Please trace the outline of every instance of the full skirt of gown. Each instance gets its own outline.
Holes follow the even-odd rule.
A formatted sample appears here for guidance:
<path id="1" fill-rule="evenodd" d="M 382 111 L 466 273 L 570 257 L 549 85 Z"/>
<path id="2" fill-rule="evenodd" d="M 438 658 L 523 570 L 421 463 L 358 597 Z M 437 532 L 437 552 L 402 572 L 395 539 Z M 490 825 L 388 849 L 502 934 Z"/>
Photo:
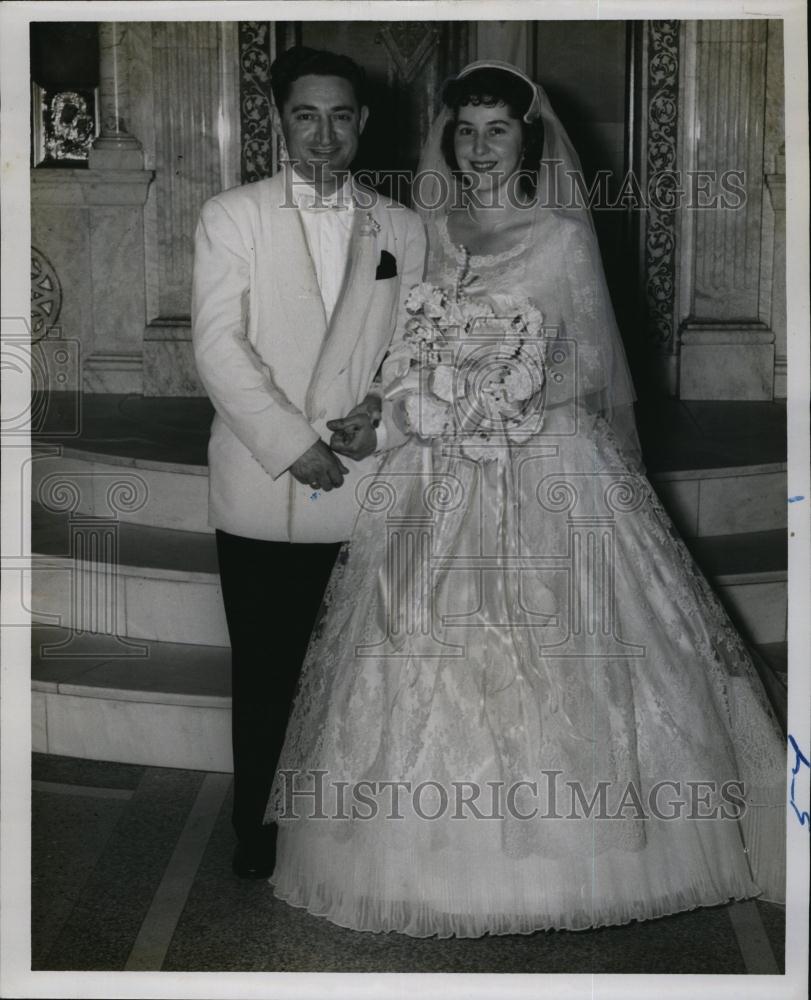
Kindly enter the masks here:
<path id="1" fill-rule="evenodd" d="M 607 424 L 596 416 L 560 447 L 543 435 L 500 458 L 476 461 L 449 447 L 412 440 L 395 451 L 367 484 L 359 521 L 328 586 L 322 617 L 308 653 L 267 813 L 280 827 L 273 887 L 280 899 L 353 929 L 464 937 L 615 924 L 748 897 L 785 899 L 785 754 L 782 736 L 746 648 L 679 537 L 645 477 L 626 469 Z"/>

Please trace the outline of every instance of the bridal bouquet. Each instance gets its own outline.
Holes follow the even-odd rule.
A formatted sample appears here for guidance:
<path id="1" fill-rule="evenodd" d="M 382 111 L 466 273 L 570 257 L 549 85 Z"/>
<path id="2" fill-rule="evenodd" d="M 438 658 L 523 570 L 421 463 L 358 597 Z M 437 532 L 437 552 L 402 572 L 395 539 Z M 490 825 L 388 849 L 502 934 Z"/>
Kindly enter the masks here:
<path id="1" fill-rule="evenodd" d="M 405 324 L 404 345 L 410 371 L 402 385 L 411 389 L 403 402 L 410 429 L 423 439 L 443 438 L 457 441 L 468 456 L 478 458 L 495 457 L 493 447 L 522 442 L 541 429 L 545 375 L 544 346 L 543 315 L 529 300 L 505 296 L 473 297 L 466 294 L 465 270 L 463 266 L 453 287 L 447 288 L 425 283 L 412 287 L 405 304 L 410 317 Z"/>

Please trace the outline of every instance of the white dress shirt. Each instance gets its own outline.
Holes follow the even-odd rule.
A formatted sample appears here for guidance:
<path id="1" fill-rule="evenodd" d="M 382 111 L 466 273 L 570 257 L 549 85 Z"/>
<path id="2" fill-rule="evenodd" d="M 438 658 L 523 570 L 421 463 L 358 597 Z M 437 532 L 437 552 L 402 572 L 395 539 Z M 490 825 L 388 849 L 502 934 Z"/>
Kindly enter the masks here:
<path id="1" fill-rule="evenodd" d="M 298 207 L 325 310 L 327 322 L 330 321 L 344 282 L 354 215 L 353 190 L 349 180 L 337 191 L 330 195 L 320 195 L 313 186 L 296 175 L 293 185 L 293 197 Z"/>
<path id="2" fill-rule="evenodd" d="M 311 184 L 296 175 L 293 182 L 293 197 L 299 211 L 324 306 L 327 323 L 330 321 L 344 282 L 355 210 L 351 180 L 347 180 L 343 186 L 331 195 L 320 195 Z M 380 423 L 376 429 L 377 438 L 376 451 L 385 449 L 387 436 L 385 426 Z"/>

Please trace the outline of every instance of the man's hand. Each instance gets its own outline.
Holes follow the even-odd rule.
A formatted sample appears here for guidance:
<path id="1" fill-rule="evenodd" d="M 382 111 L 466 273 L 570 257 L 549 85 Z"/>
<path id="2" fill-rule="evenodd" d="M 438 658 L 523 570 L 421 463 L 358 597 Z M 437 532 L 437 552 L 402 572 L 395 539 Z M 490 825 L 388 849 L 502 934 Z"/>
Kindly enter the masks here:
<path id="1" fill-rule="evenodd" d="M 344 480 L 344 475 L 349 471 L 326 444 L 322 441 L 318 440 L 288 468 L 297 481 L 314 489 L 320 489 L 328 492 L 341 486 Z"/>
<path id="2" fill-rule="evenodd" d="M 333 451 L 358 461 L 372 454 L 377 449 L 377 435 L 372 418 L 365 409 L 360 406 L 354 409 L 345 418 L 328 421 L 326 426 L 333 432 L 330 441 L 330 446 Z"/>
<path id="3" fill-rule="evenodd" d="M 333 432 L 330 442 L 332 450 L 358 461 L 373 453 L 378 446 L 376 429 L 379 425 L 381 416 L 382 404 L 380 396 L 370 391 L 363 401 L 353 408 L 344 418 L 328 421 L 326 426 Z"/>

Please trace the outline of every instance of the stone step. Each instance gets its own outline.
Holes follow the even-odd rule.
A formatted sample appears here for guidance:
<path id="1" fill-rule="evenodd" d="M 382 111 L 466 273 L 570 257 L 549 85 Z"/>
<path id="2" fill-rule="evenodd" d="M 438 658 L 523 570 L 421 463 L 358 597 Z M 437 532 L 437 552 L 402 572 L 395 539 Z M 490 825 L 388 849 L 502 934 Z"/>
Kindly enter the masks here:
<path id="1" fill-rule="evenodd" d="M 36 505 L 32 507 L 32 613 L 34 620 L 88 632 L 104 632 L 130 638 L 201 645 L 228 646 L 228 637 L 218 575 L 214 535 L 120 522 L 99 529 L 82 524 L 75 516 L 54 513 Z M 80 545 L 70 532 L 105 535 L 94 544 L 106 554 L 106 561 L 98 562 L 82 556 L 91 549 L 90 539 L 82 536 Z"/>
<path id="2" fill-rule="evenodd" d="M 787 537 L 785 531 L 773 530 L 689 539 L 687 543 L 697 563 L 714 588 L 740 632 L 750 643 L 760 645 L 785 642 L 787 632 Z"/>
<path id="3" fill-rule="evenodd" d="M 230 675 L 228 651 L 219 647 L 152 642 L 142 644 L 147 655 L 110 657 L 108 636 L 87 634 L 78 636 L 63 628 L 36 626 L 32 630 L 32 744 L 35 752 L 164 767 L 174 767 L 227 772 L 231 770 L 230 727 Z M 764 666 L 761 672 L 768 691 L 785 708 L 784 672 L 786 663 L 786 643 L 756 647 Z"/>
<path id="4" fill-rule="evenodd" d="M 208 466 L 93 452 L 65 446 L 59 453 L 52 449 L 40 448 L 32 463 L 32 499 L 52 511 L 68 511 L 95 516 L 116 517 L 123 522 L 184 531 L 208 533 Z"/>
<path id="5" fill-rule="evenodd" d="M 65 628 L 35 625 L 32 629 L 32 747 L 34 751 L 91 759 L 224 772 L 231 771 L 231 748 L 230 651 L 224 647 L 157 642 L 134 643 L 126 650 L 105 635 L 77 634 Z"/>
<path id="6" fill-rule="evenodd" d="M 787 475 L 785 462 L 758 465 L 660 472 L 650 475 L 651 483 L 681 534 L 686 538 L 728 535 L 775 530 L 787 529 Z"/>
<path id="7" fill-rule="evenodd" d="M 206 466 L 106 454 L 67 447 L 59 454 L 42 448 L 32 463 L 32 495 L 34 501 L 54 511 L 70 510 L 89 515 L 115 517 L 124 522 L 195 532 L 208 532 L 208 471 Z M 786 463 L 765 463 L 757 465 L 671 470 L 651 473 L 651 482 L 684 538 L 783 529 L 787 525 Z"/>
<path id="8" fill-rule="evenodd" d="M 90 542 L 78 531 L 83 547 L 80 551 L 70 532 L 81 526 L 76 518 L 35 507 L 32 515 L 33 561 L 32 610 L 35 620 L 89 632 L 106 632 L 129 638 L 218 646 L 229 644 L 218 576 L 214 536 L 120 522 L 107 529 L 107 562 L 97 563 L 83 556 Z M 754 643 L 782 642 L 786 636 L 787 560 L 785 531 L 769 531 L 694 539 L 690 544 L 698 563 L 713 584 L 742 632 Z"/>

